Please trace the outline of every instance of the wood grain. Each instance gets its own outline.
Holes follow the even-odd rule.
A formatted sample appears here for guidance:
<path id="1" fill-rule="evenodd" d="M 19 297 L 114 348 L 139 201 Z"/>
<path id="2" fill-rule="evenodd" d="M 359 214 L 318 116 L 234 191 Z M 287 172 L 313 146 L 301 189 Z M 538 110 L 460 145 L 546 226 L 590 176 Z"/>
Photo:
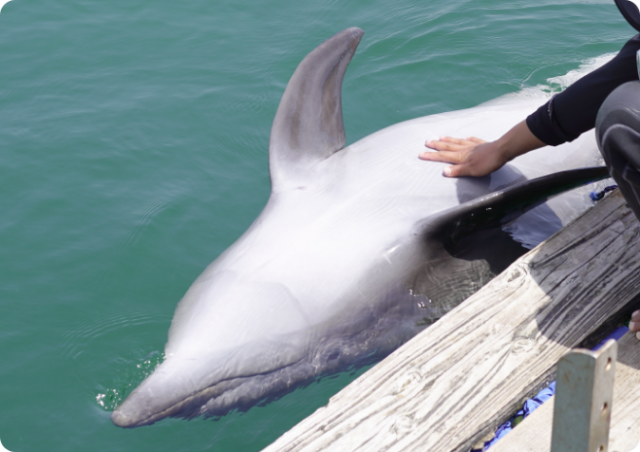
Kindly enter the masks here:
<path id="1" fill-rule="evenodd" d="M 554 365 L 565 352 L 578 344 L 608 318 L 628 305 L 640 291 L 640 244 L 638 223 L 620 195 L 614 192 L 566 228 L 521 258 L 486 286 L 429 328 L 414 338 L 333 397 L 327 406 L 319 409 L 269 446 L 264 451 L 456 451 L 467 452 L 474 443 L 506 419 L 550 379 Z"/>
<path id="2" fill-rule="evenodd" d="M 615 374 L 611 424 L 608 450 L 614 452 L 629 452 L 640 444 L 640 343 L 635 337 L 635 333 L 627 333 L 618 343 L 618 359 Z M 553 398 L 543 404 L 543 405 L 491 448 L 491 452 L 550 452 L 551 428 L 553 418 Z"/>

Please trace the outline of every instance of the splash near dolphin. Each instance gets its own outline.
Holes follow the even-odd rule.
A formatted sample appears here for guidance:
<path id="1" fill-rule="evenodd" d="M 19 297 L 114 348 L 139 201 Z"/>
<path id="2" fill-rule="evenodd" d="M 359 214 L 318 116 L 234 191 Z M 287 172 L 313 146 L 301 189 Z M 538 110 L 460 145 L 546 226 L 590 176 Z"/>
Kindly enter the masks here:
<path id="1" fill-rule="evenodd" d="M 577 190 L 550 197 L 608 175 L 603 168 L 592 168 L 599 156 L 592 133 L 558 148 L 544 148 L 521 157 L 485 178 L 448 179 L 441 176 L 444 164 L 423 162 L 417 158 L 425 140 L 443 134 L 472 134 L 496 137 L 537 107 L 540 99 L 502 98 L 475 108 L 414 119 L 384 129 L 346 147 L 342 116 L 341 91 L 343 76 L 364 32 L 350 27 L 321 44 L 300 63 L 287 86 L 274 119 L 269 148 L 269 166 L 273 190 L 265 208 L 246 233 L 207 268 L 179 302 L 170 328 L 164 361 L 110 416 L 117 426 L 132 427 L 151 424 L 166 417 L 220 416 L 234 409 L 245 409 L 322 375 L 385 356 L 469 296 L 529 248 L 552 234 L 592 204 L 585 192 Z"/>

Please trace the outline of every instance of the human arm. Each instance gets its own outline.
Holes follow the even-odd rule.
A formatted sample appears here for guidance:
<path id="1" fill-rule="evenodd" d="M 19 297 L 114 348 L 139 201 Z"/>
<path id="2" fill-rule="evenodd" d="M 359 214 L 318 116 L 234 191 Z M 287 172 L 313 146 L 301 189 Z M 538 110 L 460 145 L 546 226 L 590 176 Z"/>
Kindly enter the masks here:
<path id="1" fill-rule="evenodd" d="M 573 140 L 588 130 L 594 128 L 597 115 L 602 104 L 612 91 L 624 83 L 638 79 L 638 71 L 636 61 L 636 54 L 640 47 L 640 35 L 636 35 L 627 42 L 616 56 L 604 65 L 582 77 L 562 92 L 554 96 L 531 115 L 527 119 L 527 124 L 534 135 L 547 144 L 554 146 Z"/>
<path id="2" fill-rule="evenodd" d="M 518 124 L 497 141 L 487 143 L 477 138 L 459 139 L 447 137 L 427 142 L 426 146 L 440 152 L 425 152 L 420 154 L 420 159 L 452 163 L 453 166 L 445 168 L 444 175 L 450 177 L 486 175 L 498 169 L 510 160 L 522 154 L 545 145 L 555 146 L 575 139 L 584 132 L 594 127 L 598 110 L 608 95 L 617 87 L 626 82 L 638 79 L 636 60 L 636 53 L 640 48 L 640 35 L 636 35 L 626 43 L 618 54 L 610 61 L 601 67 L 583 77 L 544 104 L 524 121 Z"/>

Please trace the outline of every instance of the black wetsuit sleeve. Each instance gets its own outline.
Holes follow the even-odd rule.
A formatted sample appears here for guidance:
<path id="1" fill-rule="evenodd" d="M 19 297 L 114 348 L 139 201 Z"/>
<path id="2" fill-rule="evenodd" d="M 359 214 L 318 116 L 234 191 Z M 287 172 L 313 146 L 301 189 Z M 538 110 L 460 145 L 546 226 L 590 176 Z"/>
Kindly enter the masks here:
<path id="1" fill-rule="evenodd" d="M 617 87 L 626 82 L 638 79 L 638 72 L 636 64 L 636 53 L 640 48 L 640 33 L 629 40 L 612 60 L 598 69 L 584 76 L 562 92 L 556 95 L 527 118 L 526 123 L 533 134 L 546 144 L 555 146 L 576 139 L 579 135 L 595 126 L 596 116 L 600 107 L 608 95 Z"/>

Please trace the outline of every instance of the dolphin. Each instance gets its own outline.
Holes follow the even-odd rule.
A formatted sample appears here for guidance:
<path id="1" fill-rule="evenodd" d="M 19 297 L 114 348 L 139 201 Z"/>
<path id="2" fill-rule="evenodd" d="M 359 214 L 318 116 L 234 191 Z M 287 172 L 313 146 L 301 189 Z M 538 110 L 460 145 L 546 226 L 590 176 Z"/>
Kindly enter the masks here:
<path id="1" fill-rule="evenodd" d="M 509 96 L 466 110 L 428 116 L 393 125 L 345 147 L 341 94 L 342 79 L 364 31 L 350 27 L 322 43 L 301 62 L 286 88 L 273 123 L 269 147 L 270 197 L 262 213 L 239 239 L 203 271 L 178 304 L 170 328 L 163 362 L 112 412 L 111 419 L 117 426 L 132 427 L 151 424 L 166 417 L 220 416 L 234 409 L 245 409 L 322 375 L 385 356 L 469 296 L 529 248 L 551 235 L 593 204 L 584 189 L 568 190 L 609 176 L 603 167 L 594 168 L 600 159 L 592 133 L 558 148 L 545 148 L 520 157 L 487 177 L 451 179 L 442 177 L 443 164 L 418 160 L 425 139 L 461 132 L 495 138 L 539 105 L 540 100 Z"/>

